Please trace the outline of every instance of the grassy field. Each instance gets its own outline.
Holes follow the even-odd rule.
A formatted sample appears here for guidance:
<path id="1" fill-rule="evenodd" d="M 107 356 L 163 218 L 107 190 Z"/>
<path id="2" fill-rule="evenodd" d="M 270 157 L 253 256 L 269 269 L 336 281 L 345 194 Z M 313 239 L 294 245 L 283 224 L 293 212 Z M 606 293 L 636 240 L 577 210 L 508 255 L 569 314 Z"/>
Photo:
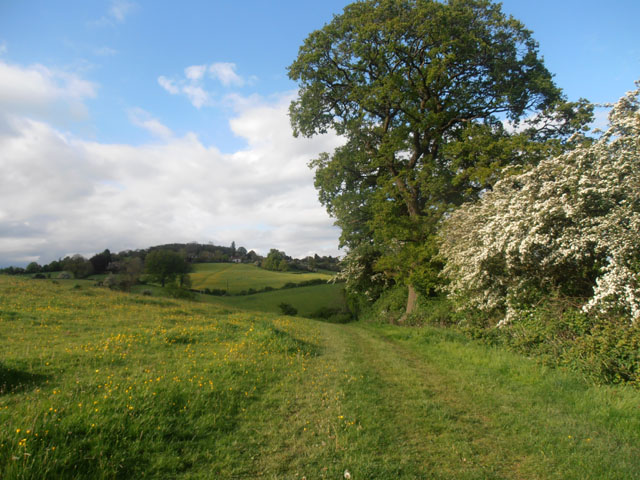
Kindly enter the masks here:
<path id="1" fill-rule="evenodd" d="M 228 296 L 220 296 L 195 293 L 195 301 L 204 302 L 235 311 L 242 310 L 255 311 L 269 313 L 281 313 L 280 304 L 287 303 L 297 309 L 299 316 L 312 316 L 322 308 L 342 309 L 346 305 L 343 293 L 344 284 L 336 284 L 331 283 L 310 286 L 282 289 L 248 295 Z M 151 292 L 154 297 L 165 297 L 167 292 L 157 285 L 137 285 L 132 288 L 133 293 Z M 76 281 L 68 280 L 69 285 L 75 285 Z M 86 285 L 94 285 L 90 281 Z"/>
<path id="2" fill-rule="evenodd" d="M 323 307 L 327 307 L 340 309 L 344 307 L 343 284 L 324 284 L 311 286 L 278 290 L 243 296 L 227 296 L 221 297 L 204 295 L 200 297 L 211 303 L 224 306 L 256 311 L 275 313 L 281 313 L 279 305 L 283 303 L 289 304 L 298 310 L 298 316 L 311 316 Z"/>
<path id="3" fill-rule="evenodd" d="M 277 272 L 266 270 L 250 264 L 216 263 L 194 264 L 194 273 L 190 274 L 194 289 L 205 289 L 205 288 L 226 290 L 232 295 L 252 288 L 256 290 L 266 287 L 279 288 L 290 282 L 295 283 L 316 279 L 330 280 L 333 276 L 328 273 L 307 273 Z"/>
<path id="4" fill-rule="evenodd" d="M 569 372 L 548 369 L 529 359 L 479 344 L 446 330 L 405 328 L 357 323 L 340 325 L 263 313 L 234 311 L 217 305 L 119 293 L 92 287 L 0 276 L 0 475 L 1 479 L 90 478 L 197 478 L 340 479 L 348 469 L 352 479 L 640 479 L 640 392 L 631 388 L 592 386 Z"/>

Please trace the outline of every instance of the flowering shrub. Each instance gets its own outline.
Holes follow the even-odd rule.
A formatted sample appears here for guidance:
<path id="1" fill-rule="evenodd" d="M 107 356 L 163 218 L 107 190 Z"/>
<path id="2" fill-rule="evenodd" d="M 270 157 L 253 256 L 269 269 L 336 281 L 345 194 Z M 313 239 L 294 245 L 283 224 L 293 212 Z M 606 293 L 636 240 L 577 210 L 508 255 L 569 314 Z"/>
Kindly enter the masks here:
<path id="1" fill-rule="evenodd" d="M 549 294 L 580 298 L 583 311 L 612 312 L 624 315 L 634 324 L 640 317 L 640 120 L 640 80 L 636 90 L 628 93 L 610 108 L 608 129 L 596 140 L 580 139 L 574 149 L 560 156 L 545 160 L 525 173 L 509 176 L 500 181 L 476 203 L 464 205 L 452 214 L 443 227 L 441 252 L 448 262 L 443 272 L 450 280 L 447 291 L 464 306 L 505 313 L 502 323 L 508 323 L 519 308 L 532 305 Z"/>

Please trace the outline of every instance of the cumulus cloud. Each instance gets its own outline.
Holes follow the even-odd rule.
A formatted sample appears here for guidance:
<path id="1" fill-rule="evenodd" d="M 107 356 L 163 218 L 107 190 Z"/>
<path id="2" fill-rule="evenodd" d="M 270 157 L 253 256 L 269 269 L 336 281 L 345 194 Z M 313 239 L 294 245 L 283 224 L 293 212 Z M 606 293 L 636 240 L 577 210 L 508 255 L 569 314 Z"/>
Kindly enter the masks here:
<path id="1" fill-rule="evenodd" d="M 220 63 L 214 63 L 209 66 L 209 72 L 212 78 L 216 79 L 225 86 L 243 86 L 245 83 L 244 79 L 236 73 L 236 65 L 233 63 L 218 62 Z"/>
<path id="2" fill-rule="evenodd" d="M 168 138 L 173 135 L 170 129 L 163 124 L 144 110 L 139 108 L 134 108 L 129 110 L 129 118 L 131 123 L 146 130 L 155 137 L 164 138 Z"/>
<path id="3" fill-rule="evenodd" d="M 176 81 L 160 75 L 157 80 L 159 85 L 166 91 L 173 95 L 177 95 L 182 94 L 188 98 L 192 105 L 199 109 L 203 106 L 212 104 L 210 93 L 201 86 L 197 80 L 202 77 L 204 72 L 200 72 L 197 66 L 185 68 L 185 74 L 188 80 L 180 80 Z"/>
<path id="4" fill-rule="evenodd" d="M 193 133 L 178 138 L 148 112 L 137 108 L 128 112 L 132 122 L 156 135 L 161 142 L 138 146 L 92 142 L 63 134 L 47 123 L 23 118 L 12 118 L 0 139 L 0 252 L 0 266 L 35 260 L 43 263 L 70 253 L 90 254 L 108 248 L 115 251 L 170 242 L 195 241 L 228 244 L 232 241 L 265 254 L 274 246 L 298 257 L 311 253 L 336 254 L 338 233 L 318 200 L 307 163 L 320 152 L 333 150 L 341 141 L 334 134 L 310 139 L 292 138 L 287 113 L 290 95 L 269 102 L 254 100 L 243 104 L 231 122 L 233 132 L 246 140 L 247 147 L 232 154 L 224 154 L 214 147 L 204 145 Z"/>
<path id="5" fill-rule="evenodd" d="M 169 78 L 163 75 L 159 76 L 157 80 L 159 85 L 166 91 L 173 95 L 183 95 L 198 109 L 204 106 L 211 106 L 217 104 L 214 101 L 215 93 L 212 92 L 210 84 L 207 88 L 206 79 L 214 80 L 224 88 L 241 87 L 256 81 L 256 77 L 251 77 L 247 82 L 243 77 L 236 73 L 236 65 L 233 63 L 219 62 L 207 65 L 206 64 L 189 66 L 184 69 L 184 77 L 173 78 Z"/>
<path id="6" fill-rule="evenodd" d="M 97 85 L 84 79 L 73 73 L 48 68 L 38 64 L 27 67 L 6 63 L 0 60 L 0 111 L 5 115 L 13 113 L 41 116 L 51 119 L 65 115 L 76 119 L 86 116 L 86 110 L 83 103 L 84 99 L 96 97 Z"/>
<path id="7" fill-rule="evenodd" d="M 196 65 L 185 68 L 185 75 L 189 80 L 196 81 L 201 80 L 204 75 L 207 69 L 206 65 Z"/>
<path id="8" fill-rule="evenodd" d="M 205 91 L 202 87 L 195 85 L 184 85 L 181 90 L 188 98 L 191 103 L 198 109 L 205 105 L 211 104 L 211 98 L 209 92 Z"/>
<path id="9" fill-rule="evenodd" d="M 168 92 L 173 95 L 179 94 L 180 90 L 173 80 L 171 80 L 163 76 L 159 76 L 157 80 L 159 85 Z"/>

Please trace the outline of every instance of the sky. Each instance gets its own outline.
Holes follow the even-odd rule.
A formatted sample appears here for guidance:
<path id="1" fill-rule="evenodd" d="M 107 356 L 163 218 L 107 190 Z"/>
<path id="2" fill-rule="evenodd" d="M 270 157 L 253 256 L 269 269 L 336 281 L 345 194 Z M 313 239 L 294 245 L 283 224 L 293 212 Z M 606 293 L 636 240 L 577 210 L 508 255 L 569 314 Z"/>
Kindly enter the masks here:
<path id="1" fill-rule="evenodd" d="M 88 256 L 108 248 L 113 252 L 181 241 L 243 246 L 264 255 L 273 247 L 299 258 L 310 254 L 339 255 L 339 232 L 317 198 L 308 161 L 339 146 L 341 140 L 332 134 L 306 139 L 293 137 L 286 110 L 298 87 L 286 75 L 305 37 L 340 13 L 350 1 L 262 0 L 220 0 L 172 2 L 164 0 L 41 0 L 0 0 L 0 266 L 43 263 L 76 253 Z M 546 65 L 570 101 L 583 97 L 597 103 L 614 102 L 640 80 L 640 3 L 636 0 L 505 0 L 502 9 L 533 31 Z M 606 124 L 606 111 L 599 111 L 597 123 Z"/>

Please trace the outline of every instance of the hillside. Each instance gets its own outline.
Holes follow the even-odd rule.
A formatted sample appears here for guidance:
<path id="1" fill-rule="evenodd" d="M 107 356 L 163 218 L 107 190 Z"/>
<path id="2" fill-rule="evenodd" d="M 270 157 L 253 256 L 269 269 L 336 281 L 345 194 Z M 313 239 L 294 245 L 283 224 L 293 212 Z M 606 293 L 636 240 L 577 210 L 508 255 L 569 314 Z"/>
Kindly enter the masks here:
<path id="1" fill-rule="evenodd" d="M 263 269 L 251 264 L 217 263 L 199 263 L 193 265 L 194 271 L 191 275 L 193 289 L 202 290 L 206 288 L 224 290 L 231 294 L 236 294 L 251 289 L 260 290 L 266 287 L 275 288 L 281 288 L 288 283 L 299 283 L 305 281 L 320 279 L 328 281 L 332 278 L 332 274 L 319 272 L 315 273 L 277 272 Z"/>
<path id="2" fill-rule="evenodd" d="M 532 360 L 470 341 L 450 331 L 428 328 L 415 329 L 357 323 L 339 325 L 257 312 L 231 311 L 217 305 L 119 293 L 72 283 L 0 277 L 0 461 L 2 478 L 339 478 L 348 470 L 352 479 L 484 478 L 640 479 L 640 392 L 631 388 L 592 386 L 569 372 L 547 369 Z"/>

